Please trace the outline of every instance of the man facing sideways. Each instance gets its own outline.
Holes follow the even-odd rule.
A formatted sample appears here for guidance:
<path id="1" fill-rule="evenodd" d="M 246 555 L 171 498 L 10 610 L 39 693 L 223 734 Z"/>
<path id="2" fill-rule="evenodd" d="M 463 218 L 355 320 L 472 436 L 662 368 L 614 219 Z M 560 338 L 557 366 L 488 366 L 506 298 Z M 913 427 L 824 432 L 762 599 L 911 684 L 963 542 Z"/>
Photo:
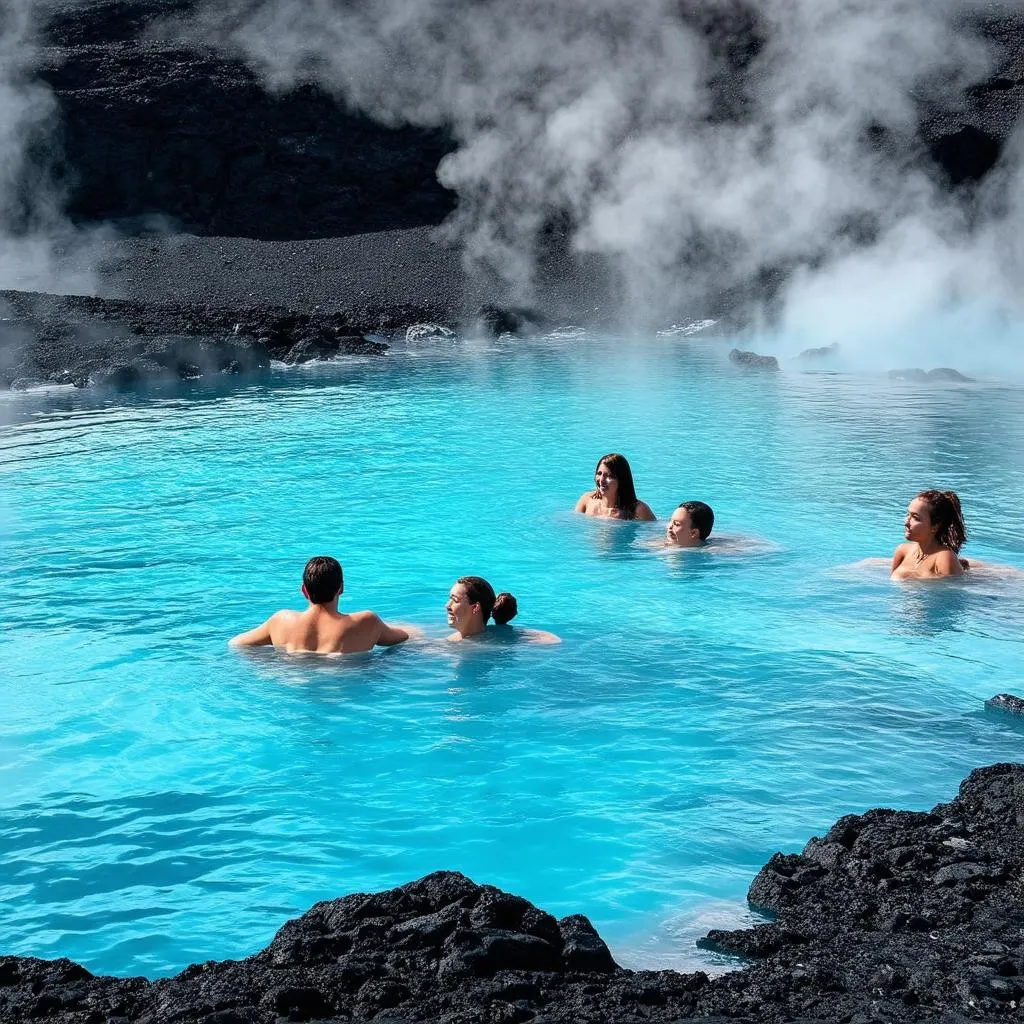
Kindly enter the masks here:
<path id="1" fill-rule="evenodd" d="M 316 556 L 307 561 L 303 575 L 302 593 L 309 603 L 305 611 L 279 610 L 260 626 L 232 638 L 229 646 L 240 647 L 273 645 L 290 653 L 304 652 L 323 654 L 351 653 L 368 651 L 376 645 L 391 646 L 407 641 L 411 635 L 408 629 L 389 626 L 370 610 L 347 614 L 338 611 L 338 604 L 343 588 L 342 567 L 336 559 L 328 556 Z"/>

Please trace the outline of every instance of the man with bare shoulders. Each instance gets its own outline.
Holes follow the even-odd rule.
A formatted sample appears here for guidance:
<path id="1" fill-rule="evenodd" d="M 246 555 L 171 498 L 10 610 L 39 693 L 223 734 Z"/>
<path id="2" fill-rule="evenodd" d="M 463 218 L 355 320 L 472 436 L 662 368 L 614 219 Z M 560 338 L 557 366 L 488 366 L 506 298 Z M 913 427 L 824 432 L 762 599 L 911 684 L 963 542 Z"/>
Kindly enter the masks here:
<path id="1" fill-rule="evenodd" d="M 369 651 L 375 646 L 393 646 L 408 640 L 411 634 L 409 629 L 389 626 L 370 610 L 347 614 L 338 611 L 338 603 L 343 590 L 343 577 L 341 564 L 330 556 L 317 556 L 309 560 L 304 570 L 302 592 L 309 604 L 305 611 L 281 610 L 272 615 L 265 623 L 230 640 L 229 645 L 234 647 L 273 646 L 291 653 L 343 654 Z"/>

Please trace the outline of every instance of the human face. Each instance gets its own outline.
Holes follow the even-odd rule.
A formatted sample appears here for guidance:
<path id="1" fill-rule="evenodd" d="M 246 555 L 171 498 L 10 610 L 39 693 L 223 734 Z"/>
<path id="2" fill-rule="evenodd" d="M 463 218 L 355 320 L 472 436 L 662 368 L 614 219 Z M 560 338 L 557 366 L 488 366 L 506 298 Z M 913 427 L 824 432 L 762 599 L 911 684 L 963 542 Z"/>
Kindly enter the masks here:
<path id="1" fill-rule="evenodd" d="M 667 523 L 666 532 L 666 542 L 671 545 L 681 547 L 691 547 L 699 545 L 701 541 L 698 529 L 691 524 L 689 510 L 682 508 L 677 508 Z"/>
<path id="2" fill-rule="evenodd" d="M 927 502 L 921 498 L 915 498 L 909 505 L 905 519 L 904 530 L 906 539 L 925 546 L 935 538 L 936 528 L 932 522 Z"/>
<path id="3" fill-rule="evenodd" d="M 595 475 L 595 489 L 599 496 L 605 500 L 609 505 L 614 505 L 617 496 L 618 486 L 618 481 L 611 472 L 606 463 L 602 462 L 598 465 Z"/>
<path id="4" fill-rule="evenodd" d="M 481 611 L 479 604 L 470 602 L 466 585 L 457 583 L 451 588 L 446 608 L 448 625 L 462 632 L 473 625 L 474 613 Z"/>

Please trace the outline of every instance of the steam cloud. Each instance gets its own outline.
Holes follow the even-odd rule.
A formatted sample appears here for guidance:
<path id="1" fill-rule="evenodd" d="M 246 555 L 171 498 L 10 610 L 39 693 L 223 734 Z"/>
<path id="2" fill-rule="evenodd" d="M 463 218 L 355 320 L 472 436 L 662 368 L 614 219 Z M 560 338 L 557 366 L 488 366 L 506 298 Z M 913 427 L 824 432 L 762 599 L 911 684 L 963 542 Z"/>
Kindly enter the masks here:
<path id="1" fill-rule="evenodd" d="M 921 101 L 954 105 L 961 90 L 990 70 L 985 44 L 964 28 L 963 16 L 981 5 L 964 0 L 762 0 L 750 9 L 733 0 L 494 0 L 472 3 L 467 0 L 212 0 L 200 12 L 198 35 L 238 50 L 276 89 L 316 80 L 355 108 L 387 123 L 450 127 L 458 147 L 439 167 L 440 180 L 460 195 L 453 224 L 471 262 L 499 275 L 519 297 L 528 299 L 538 282 L 537 241 L 552 223 L 569 224 L 575 251 L 602 254 L 618 268 L 626 299 L 636 311 L 696 308 L 708 294 L 742 290 L 775 267 L 792 271 L 781 318 L 786 330 L 822 343 L 865 329 L 865 310 L 897 324 L 955 300 L 1008 298 L 1021 267 L 1016 238 L 1023 192 L 1016 159 L 1007 162 L 981 205 L 987 216 L 969 221 L 959 198 L 909 161 Z M 729 55 L 720 27 L 747 19 L 752 8 L 759 50 Z M 746 64 L 740 80 L 725 64 Z"/>
<path id="2" fill-rule="evenodd" d="M 40 5 L 32 0 L 5 0 L 0 7 L 0 288 L 89 294 L 93 289 L 93 276 L 85 260 L 65 262 L 60 256 L 83 247 L 87 237 L 73 228 L 62 213 L 64 194 L 53 172 L 56 103 L 51 90 L 33 77 L 38 55 L 36 14 Z"/>

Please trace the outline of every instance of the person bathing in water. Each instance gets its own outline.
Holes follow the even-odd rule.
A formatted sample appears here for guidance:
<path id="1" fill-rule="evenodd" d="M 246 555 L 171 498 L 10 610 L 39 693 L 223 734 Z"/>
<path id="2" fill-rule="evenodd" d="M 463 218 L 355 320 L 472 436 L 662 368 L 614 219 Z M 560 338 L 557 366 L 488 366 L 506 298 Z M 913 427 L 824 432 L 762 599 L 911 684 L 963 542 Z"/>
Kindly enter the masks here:
<path id="1" fill-rule="evenodd" d="M 520 635 L 529 642 L 540 644 L 560 644 L 560 638 L 551 633 L 530 629 L 513 632 L 508 624 L 516 615 L 518 610 L 516 598 L 510 593 L 504 592 L 496 596 L 493 587 L 485 579 L 475 576 L 465 576 L 458 579 L 451 588 L 446 608 L 448 624 L 456 630 L 447 639 L 453 642 L 459 642 L 474 638 L 515 639 Z M 489 628 L 487 624 L 492 617 L 496 626 Z"/>
<path id="2" fill-rule="evenodd" d="M 656 517 L 649 506 L 637 498 L 631 470 L 628 462 L 622 454 L 610 453 L 599 459 L 594 475 L 595 489 L 582 495 L 576 503 L 575 511 L 585 515 L 637 521 L 654 521 Z"/>
<path id="3" fill-rule="evenodd" d="M 261 625 L 230 640 L 230 647 L 274 646 L 290 653 L 342 654 L 368 651 L 375 646 L 393 646 L 408 640 L 412 634 L 408 628 L 387 625 L 373 611 L 361 611 L 348 614 L 339 612 L 338 603 L 343 590 L 343 576 L 341 564 L 330 556 L 317 556 L 309 560 L 305 566 L 301 591 L 309 605 L 304 611 L 280 610 Z"/>
<path id="4" fill-rule="evenodd" d="M 906 541 L 895 549 L 891 565 L 891 577 L 899 579 L 962 576 L 968 567 L 967 561 L 959 558 L 959 551 L 966 541 L 967 533 L 958 496 L 952 491 L 929 490 L 920 493 L 909 503 L 904 525 Z"/>
<path id="5" fill-rule="evenodd" d="M 710 506 L 700 501 L 685 501 L 678 506 L 667 523 L 665 545 L 671 547 L 686 548 L 705 546 L 714 524 L 714 513 Z"/>

